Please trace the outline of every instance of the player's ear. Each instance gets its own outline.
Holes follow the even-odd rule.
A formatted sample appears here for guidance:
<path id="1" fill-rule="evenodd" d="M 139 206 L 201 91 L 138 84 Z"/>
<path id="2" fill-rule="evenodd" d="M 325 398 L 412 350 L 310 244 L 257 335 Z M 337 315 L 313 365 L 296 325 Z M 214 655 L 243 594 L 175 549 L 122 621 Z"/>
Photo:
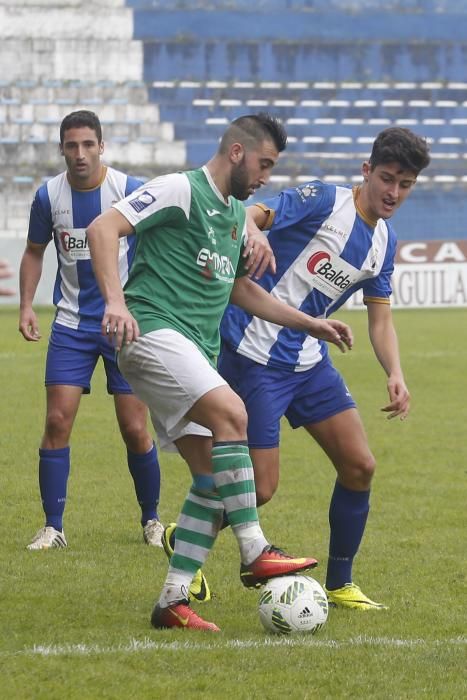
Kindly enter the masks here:
<path id="1" fill-rule="evenodd" d="M 244 147 L 239 143 L 232 143 L 230 150 L 230 154 L 231 160 L 233 164 L 238 165 L 243 160 L 244 154 Z"/>
<path id="2" fill-rule="evenodd" d="M 99 145 L 99 155 L 102 155 L 104 151 L 104 141 L 101 141 Z"/>
<path id="3" fill-rule="evenodd" d="M 362 166 L 362 174 L 365 182 L 366 181 L 367 181 L 371 170 L 370 163 L 367 161 L 365 161 Z"/>

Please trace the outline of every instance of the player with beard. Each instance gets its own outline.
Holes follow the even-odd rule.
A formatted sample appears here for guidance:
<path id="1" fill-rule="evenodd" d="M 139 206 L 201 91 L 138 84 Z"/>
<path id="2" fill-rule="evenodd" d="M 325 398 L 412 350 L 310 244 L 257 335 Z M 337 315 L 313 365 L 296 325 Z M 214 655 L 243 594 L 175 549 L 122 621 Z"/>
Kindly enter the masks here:
<path id="1" fill-rule="evenodd" d="M 275 300 L 251 279 L 267 261 L 244 262 L 256 255 L 246 241 L 246 214 L 242 202 L 269 179 L 270 173 L 286 143 L 286 134 L 280 122 L 266 114 L 241 116 L 228 127 L 213 158 L 200 169 L 158 177 L 96 219 L 87 231 L 96 277 L 107 304 L 101 327 L 119 350 L 119 367 L 137 395 L 147 404 L 162 448 L 174 444 L 192 472 L 193 482 L 178 520 L 177 537 L 166 580 L 150 620 L 155 628 L 182 627 L 218 632 L 218 626 L 201 618 L 190 608 L 187 594 L 192 578 L 206 559 L 214 543 L 225 514 L 237 540 L 241 557 L 240 577 L 245 587 L 256 587 L 269 578 L 310 569 L 317 564 L 314 558 L 293 558 L 268 543 L 258 521 L 254 480 L 247 442 L 247 417 L 243 403 L 216 371 L 216 362 L 220 344 L 219 325 L 229 299 L 252 313 L 332 342 L 343 350 L 352 343 L 350 328 L 339 321 L 317 320 Z M 123 294 L 117 267 L 118 240 L 135 232 L 138 242 L 134 262 Z"/>

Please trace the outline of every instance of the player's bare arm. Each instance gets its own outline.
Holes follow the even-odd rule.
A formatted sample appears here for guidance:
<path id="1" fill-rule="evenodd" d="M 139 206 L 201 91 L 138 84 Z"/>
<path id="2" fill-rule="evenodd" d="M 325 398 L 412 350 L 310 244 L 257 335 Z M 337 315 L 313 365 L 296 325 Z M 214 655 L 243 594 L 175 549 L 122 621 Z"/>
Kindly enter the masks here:
<path id="1" fill-rule="evenodd" d="M 133 227 L 123 215 L 115 209 L 109 209 L 94 220 L 87 230 L 87 237 L 95 276 L 106 304 L 101 326 L 102 333 L 107 336 L 117 349 L 121 348 L 123 343 L 129 343 L 135 341 L 139 335 L 139 328 L 136 321 L 127 308 L 120 279 L 118 264 L 119 238 L 133 233 Z"/>
<path id="2" fill-rule="evenodd" d="M 404 421 L 410 411 L 410 394 L 405 382 L 401 366 L 398 339 L 393 323 L 390 304 L 381 303 L 368 303 L 367 305 L 370 339 L 376 356 L 387 375 L 387 386 L 389 397 L 389 403 L 380 410 L 388 414 L 388 420 L 397 417 Z"/>
<path id="3" fill-rule="evenodd" d="M 247 208 L 247 241 L 243 255 L 246 259 L 245 266 L 251 278 L 260 279 L 268 267 L 273 274 L 276 272 L 276 264 L 275 257 L 267 237 L 262 230 L 255 222 L 255 210 L 261 213 L 263 211 L 256 206 Z"/>
<path id="4" fill-rule="evenodd" d="M 276 299 L 246 276 L 236 280 L 231 296 L 231 302 L 243 308 L 249 313 L 276 324 L 307 332 L 310 335 L 334 344 L 343 352 L 352 347 L 353 343 L 352 331 L 348 325 L 338 320 L 329 321 L 312 317 Z"/>
<path id="5" fill-rule="evenodd" d="M 20 295 L 20 305 L 19 330 L 25 340 L 36 342 L 41 338 L 37 317 L 32 306 L 34 297 L 42 274 L 44 253 L 47 246 L 46 245 L 34 243 L 28 240 L 21 260 L 19 277 Z"/>

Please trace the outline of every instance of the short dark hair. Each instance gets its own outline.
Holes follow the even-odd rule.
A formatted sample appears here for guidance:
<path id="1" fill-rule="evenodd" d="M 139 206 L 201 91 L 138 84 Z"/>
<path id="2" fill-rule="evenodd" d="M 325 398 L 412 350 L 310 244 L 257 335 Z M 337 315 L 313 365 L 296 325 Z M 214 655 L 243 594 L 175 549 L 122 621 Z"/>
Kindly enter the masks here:
<path id="1" fill-rule="evenodd" d="M 372 150 L 369 162 L 372 169 L 379 165 L 394 162 L 399 163 L 403 169 L 412 172 L 417 175 L 420 171 L 428 166 L 430 162 L 429 147 L 425 139 L 417 135 L 407 128 L 395 127 L 389 127 L 378 134 L 373 144 Z"/>
<path id="2" fill-rule="evenodd" d="M 63 145 L 65 131 L 73 128 L 88 127 L 95 132 L 99 145 L 102 141 L 102 129 L 100 121 L 98 117 L 94 112 L 87 110 L 78 110 L 67 115 L 62 121 L 60 127 L 60 143 Z"/>
<path id="3" fill-rule="evenodd" d="M 232 121 L 230 125 L 222 137 L 219 150 L 221 153 L 226 152 L 227 148 L 233 143 L 238 142 L 248 147 L 253 148 L 265 140 L 269 140 L 273 142 L 278 152 L 285 150 L 287 143 L 287 134 L 285 128 L 278 118 L 264 112 L 256 114 L 244 115 Z"/>

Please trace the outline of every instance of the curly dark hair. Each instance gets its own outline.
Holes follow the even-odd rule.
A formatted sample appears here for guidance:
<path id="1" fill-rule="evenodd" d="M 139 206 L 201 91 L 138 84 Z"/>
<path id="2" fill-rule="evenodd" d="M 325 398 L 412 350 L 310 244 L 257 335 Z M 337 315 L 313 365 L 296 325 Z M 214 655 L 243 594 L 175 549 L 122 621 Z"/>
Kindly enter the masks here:
<path id="1" fill-rule="evenodd" d="M 373 144 L 371 155 L 369 161 L 372 170 L 378 165 L 394 162 L 399 163 L 403 169 L 412 172 L 416 175 L 430 164 L 429 148 L 425 139 L 417 135 L 407 128 L 395 127 L 389 127 L 378 134 Z"/>

